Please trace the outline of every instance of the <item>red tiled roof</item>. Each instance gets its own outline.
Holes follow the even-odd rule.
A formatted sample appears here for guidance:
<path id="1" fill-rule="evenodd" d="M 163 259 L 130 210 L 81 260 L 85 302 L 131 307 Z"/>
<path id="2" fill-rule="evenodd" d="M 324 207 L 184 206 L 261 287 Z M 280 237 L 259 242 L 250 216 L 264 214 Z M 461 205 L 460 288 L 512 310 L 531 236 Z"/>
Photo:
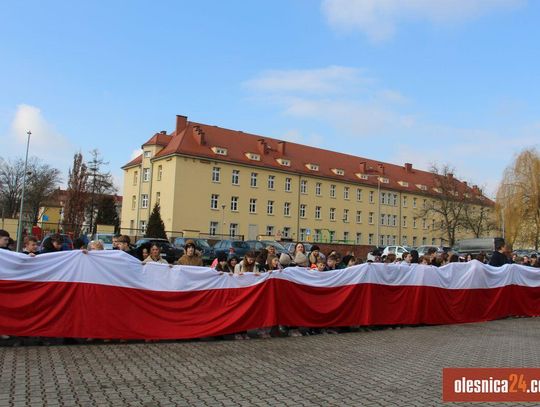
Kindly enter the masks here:
<path id="1" fill-rule="evenodd" d="M 152 145 L 167 146 L 171 140 L 171 136 L 166 134 L 165 132 L 159 132 L 161 133 L 157 133 L 145 143 L 144 142 L 143 146 L 148 145 Z"/>
<path id="2" fill-rule="evenodd" d="M 142 163 L 142 154 L 141 154 L 123 166 L 122 168 L 125 168 L 137 165 Z"/>
<path id="3" fill-rule="evenodd" d="M 199 123 L 185 121 L 182 128 L 177 128 L 169 137 L 169 142 L 153 159 L 174 154 L 181 154 L 267 168 L 318 177 L 330 178 L 355 184 L 377 186 L 377 175 L 388 179 L 389 183 L 381 183 L 381 188 L 423 194 L 438 195 L 433 189 L 436 185 L 436 178 L 431 172 L 419 170 L 412 167 L 396 165 L 342 153 L 334 152 L 318 148 L 242 132 Z M 472 195 L 478 195 L 475 189 L 470 187 L 464 182 L 454 179 L 460 192 L 468 191 Z M 218 155 L 212 151 L 212 147 L 227 148 L 227 155 Z M 249 160 L 246 156 L 246 152 L 260 155 L 260 161 Z M 280 158 L 290 160 L 290 167 L 280 165 L 275 159 Z M 315 164 L 319 166 L 319 171 L 310 171 L 305 164 Z M 371 175 L 367 180 L 356 177 L 356 172 Z M 127 167 L 141 162 L 140 156 L 123 167 Z M 336 175 L 332 169 L 344 169 L 344 175 Z M 416 186 L 424 185 L 429 188 L 425 192 Z M 398 182 L 407 182 L 408 186 L 402 185 Z"/>

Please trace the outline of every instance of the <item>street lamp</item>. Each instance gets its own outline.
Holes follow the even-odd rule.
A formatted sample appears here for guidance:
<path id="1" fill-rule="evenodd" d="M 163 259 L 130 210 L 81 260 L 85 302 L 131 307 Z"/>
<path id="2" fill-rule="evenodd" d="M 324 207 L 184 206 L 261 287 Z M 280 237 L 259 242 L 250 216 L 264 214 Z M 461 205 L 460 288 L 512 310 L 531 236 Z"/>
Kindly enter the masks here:
<path id="1" fill-rule="evenodd" d="M 22 237 L 23 223 L 22 218 L 23 212 L 26 181 L 29 146 L 31 131 L 27 131 L 27 143 L 25 160 L 23 176 L 22 185 L 21 201 L 19 214 L 19 218 L 17 234 L 17 238 L 16 251 L 19 252 L 21 251 L 22 243 Z"/>

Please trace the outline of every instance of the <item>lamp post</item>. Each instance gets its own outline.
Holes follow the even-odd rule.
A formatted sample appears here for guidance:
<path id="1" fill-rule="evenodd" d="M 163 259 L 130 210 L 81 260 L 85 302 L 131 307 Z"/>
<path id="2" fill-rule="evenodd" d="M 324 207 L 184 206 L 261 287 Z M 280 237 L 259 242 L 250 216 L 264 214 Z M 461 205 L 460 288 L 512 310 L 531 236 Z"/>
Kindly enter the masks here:
<path id="1" fill-rule="evenodd" d="M 224 237 L 225 233 L 225 221 L 224 217 L 225 209 L 226 205 L 224 204 L 221 205 L 222 211 L 222 234 Z"/>
<path id="2" fill-rule="evenodd" d="M 27 144 L 26 151 L 24 168 L 22 184 L 21 202 L 20 206 L 18 227 L 17 234 L 17 238 L 16 251 L 19 252 L 21 251 L 22 243 L 23 219 L 22 221 L 24 202 L 26 181 L 29 146 L 31 131 L 27 131 Z"/>

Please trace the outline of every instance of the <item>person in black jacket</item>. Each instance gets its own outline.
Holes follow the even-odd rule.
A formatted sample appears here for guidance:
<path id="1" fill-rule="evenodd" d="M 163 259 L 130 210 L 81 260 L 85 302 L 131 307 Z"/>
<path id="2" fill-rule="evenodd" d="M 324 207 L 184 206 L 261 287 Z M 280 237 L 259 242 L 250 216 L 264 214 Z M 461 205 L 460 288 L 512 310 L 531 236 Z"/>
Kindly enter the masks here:
<path id="1" fill-rule="evenodd" d="M 8 232 L 6 230 L 0 229 L 0 249 L 10 250 L 9 249 L 9 244 L 10 236 Z"/>
<path id="2" fill-rule="evenodd" d="M 497 267 L 500 267 L 506 264 L 510 263 L 510 262 L 506 254 L 507 249 L 504 240 L 501 240 L 496 243 L 495 250 L 493 253 L 489 262 L 489 265 Z"/>

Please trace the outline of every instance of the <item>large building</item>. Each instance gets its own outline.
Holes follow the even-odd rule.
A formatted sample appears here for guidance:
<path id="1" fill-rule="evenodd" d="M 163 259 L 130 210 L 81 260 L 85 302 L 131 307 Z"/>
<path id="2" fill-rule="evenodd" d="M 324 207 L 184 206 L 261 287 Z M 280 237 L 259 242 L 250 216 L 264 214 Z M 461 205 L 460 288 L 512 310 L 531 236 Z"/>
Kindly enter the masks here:
<path id="1" fill-rule="evenodd" d="M 188 121 L 185 116 L 176 116 L 176 130 L 169 134 L 165 131 L 156 134 L 142 145 L 142 154 L 124 166 L 124 198 L 121 222 L 123 233 L 139 236 L 146 227 L 151 211 L 156 203 L 160 205 L 162 218 L 170 237 L 183 234 L 187 236 L 212 235 L 242 236 L 246 239 L 255 239 L 262 235 L 305 241 L 342 241 L 357 244 L 401 244 L 405 245 L 440 244 L 445 242 L 435 218 L 419 217 L 420 209 L 440 192 L 434 181 L 433 173 L 415 169 L 412 164 L 395 165 L 275 139 Z M 481 193 L 477 188 L 455 179 L 466 196 Z"/>

